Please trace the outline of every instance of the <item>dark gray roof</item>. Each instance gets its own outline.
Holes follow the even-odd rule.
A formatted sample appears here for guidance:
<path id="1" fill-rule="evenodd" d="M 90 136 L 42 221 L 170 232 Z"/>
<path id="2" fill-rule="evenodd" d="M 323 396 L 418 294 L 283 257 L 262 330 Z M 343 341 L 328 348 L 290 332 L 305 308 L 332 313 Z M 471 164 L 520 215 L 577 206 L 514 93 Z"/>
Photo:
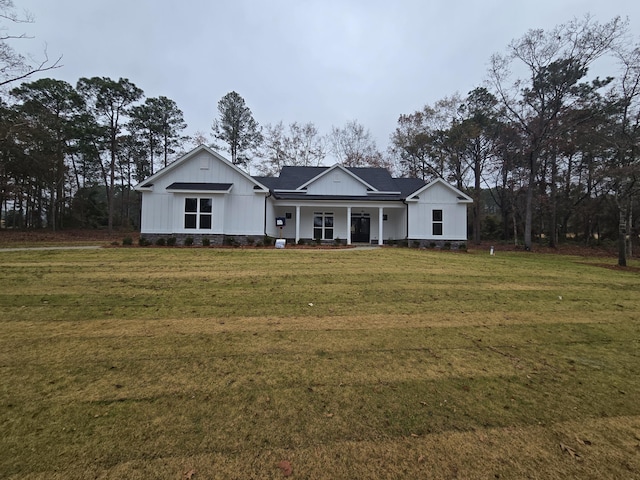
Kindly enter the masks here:
<path id="1" fill-rule="evenodd" d="M 205 191 L 226 191 L 230 189 L 233 184 L 231 183 L 209 183 L 187 182 L 175 182 L 167 187 L 167 190 L 182 190 Z"/>
<path id="2" fill-rule="evenodd" d="M 287 199 L 295 199 L 358 200 L 392 200 L 397 201 L 405 198 L 426 184 L 423 180 L 416 178 L 393 178 L 385 168 L 363 167 L 347 167 L 347 170 L 380 192 L 400 192 L 396 195 L 372 193 L 366 196 L 330 196 L 306 195 L 304 191 L 296 192 L 273 192 L 277 190 L 295 190 L 317 176 L 331 168 L 326 167 L 284 166 L 278 177 L 252 177 L 257 181 L 269 188 L 276 198 Z"/>
<path id="3" fill-rule="evenodd" d="M 322 173 L 331 167 L 315 167 L 293 166 L 284 166 L 281 171 L 279 177 L 278 189 L 287 190 L 294 190 Z"/>
<path id="4" fill-rule="evenodd" d="M 270 190 L 274 189 L 279 188 L 278 186 L 280 181 L 279 177 L 269 177 L 253 176 L 252 178 L 263 185 L 270 189 Z"/>
<path id="5" fill-rule="evenodd" d="M 421 188 L 427 183 L 421 179 L 417 178 L 395 178 L 394 181 L 398 188 L 398 192 L 399 190 L 404 199 Z"/>
<path id="6" fill-rule="evenodd" d="M 393 178 L 385 168 L 361 167 L 348 167 L 347 169 L 352 173 L 379 191 L 399 191 L 395 183 Z"/>

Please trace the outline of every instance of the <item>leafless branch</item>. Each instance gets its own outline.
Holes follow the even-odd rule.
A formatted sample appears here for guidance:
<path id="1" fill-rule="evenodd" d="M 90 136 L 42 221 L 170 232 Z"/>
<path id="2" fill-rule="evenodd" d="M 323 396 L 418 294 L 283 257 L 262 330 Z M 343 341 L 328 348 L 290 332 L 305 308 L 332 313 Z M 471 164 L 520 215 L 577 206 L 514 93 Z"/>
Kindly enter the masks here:
<path id="1" fill-rule="evenodd" d="M 61 54 L 52 64 L 48 65 L 47 64 L 49 61 L 48 57 L 36 66 L 30 68 L 26 71 L 21 74 L 5 80 L 0 81 L 0 87 L 1 87 L 10 83 L 24 79 L 36 73 L 48 71 L 59 68 L 63 66 L 60 62 L 63 58 Z"/>

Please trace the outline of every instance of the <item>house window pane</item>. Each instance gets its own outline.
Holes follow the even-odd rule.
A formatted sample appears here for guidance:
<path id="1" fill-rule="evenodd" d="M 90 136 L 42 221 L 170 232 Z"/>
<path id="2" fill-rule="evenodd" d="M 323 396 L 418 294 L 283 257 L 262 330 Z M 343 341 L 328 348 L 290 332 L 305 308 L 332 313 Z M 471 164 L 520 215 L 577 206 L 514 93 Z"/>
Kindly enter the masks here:
<path id="1" fill-rule="evenodd" d="M 212 199 L 210 198 L 204 198 L 200 199 L 200 212 L 203 213 L 211 213 L 212 211 Z"/>
<path id="2" fill-rule="evenodd" d="M 211 230 L 212 226 L 212 198 L 185 198 L 185 205 L 184 228 L 187 229 L 202 229 Z"/>
<path id="3" fill-rule="evenodd" d="M 443 213 L 442 209 L 432 210 L 432 234 L 435 236 L 439 236 L 443 235 Z"/>
<path id="4" fill-rule="evenodd" d="M 197 215 L 195 214 L 185 214 L 185 229 L 195 229 L 196 227 L 196 221 Z"/>
<path id="5" fill-rule="evenodd" d="M 211 229 L 212 223 L 212 216 L 207 214 L 204 214 L 200 216 L 200 229 Z"/>
<path id="6" fill-rule="evenodd" d="M 185 212 L 197 212 L 198 199 L 196 198 L 186 198 L 185 201 Z"/>
<path id="7" fill-rule="evenodd" d="M 314 221 L 313 238 L 319 240 L 328 240 L 333 239 L 333 233 L 334 219 L 333 212 L 314 212 L 313 223 Z"/>

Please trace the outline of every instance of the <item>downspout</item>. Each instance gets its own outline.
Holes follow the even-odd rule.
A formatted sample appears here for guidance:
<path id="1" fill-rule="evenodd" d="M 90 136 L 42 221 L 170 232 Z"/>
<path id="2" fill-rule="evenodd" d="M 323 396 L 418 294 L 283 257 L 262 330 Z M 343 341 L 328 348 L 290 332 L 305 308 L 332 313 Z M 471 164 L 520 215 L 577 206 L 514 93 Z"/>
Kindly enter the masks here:
<path id="1" fill-rule="evenodd" d="M 406 214 L 406 223 L 405 230 L 406 228 L 405 240 L 409 240 L 408 236 L 409 222 L 409 216 L 408 205 L 406 201 L 406 199 L 402 199 L 402 203 L 407 207 L 405 208 Z"/>
<path id="2" fill-rule="evenodd" d="M 267 199 L 272 196 L 271 193 L 271 191 L 269 191 L 267 195 L 265 197 L 264 216 L 263 215 L 264 221 L 263 229 L 264 233 L 265 238 L 267 235 L 266 229 L 267 225 Z"/>

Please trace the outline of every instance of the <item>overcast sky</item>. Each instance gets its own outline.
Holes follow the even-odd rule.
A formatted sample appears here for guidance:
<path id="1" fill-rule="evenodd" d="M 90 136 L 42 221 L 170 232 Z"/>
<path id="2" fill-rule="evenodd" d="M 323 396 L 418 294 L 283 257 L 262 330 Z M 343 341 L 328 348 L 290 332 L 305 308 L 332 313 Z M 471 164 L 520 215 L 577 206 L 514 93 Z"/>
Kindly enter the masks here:
<path id="1" fill-rule="evenodd" d="M 210 134 L 219 99 L 233 89 L 241 95 L 261 126 L 267 123 L 314 122 L 323 134 L 355 118 L 373 133 L 379 148 L 385 151 L 400 114 L 410 113 L 456 92 L 464 95 L 483 83 L 491 54 L 505 52 L 509 42 L 534 28 L 548 29 L 590 12 L 601 24 L 618 15 L 629 18 L 631 34 L 640 38 L 640 2 L 633 0 L 423 0 L 233 0 L 229 1 L 213 0 L 13 0 L 17 10 L 26 9 L 35 16 L 35 24 L 18 26 L 34 39 L 20 41 L 20 50 L 41 57 L 45 42 L 50 58 L 62 55 L 62 68 L 45 74 L 75 84 L 80 77 L 105 76 L 115 80 L 124 76 L 144 90 L 146 97 L 166 96 L 174 100 L 184 113 L 188 134 L 200 131 Z"/>

